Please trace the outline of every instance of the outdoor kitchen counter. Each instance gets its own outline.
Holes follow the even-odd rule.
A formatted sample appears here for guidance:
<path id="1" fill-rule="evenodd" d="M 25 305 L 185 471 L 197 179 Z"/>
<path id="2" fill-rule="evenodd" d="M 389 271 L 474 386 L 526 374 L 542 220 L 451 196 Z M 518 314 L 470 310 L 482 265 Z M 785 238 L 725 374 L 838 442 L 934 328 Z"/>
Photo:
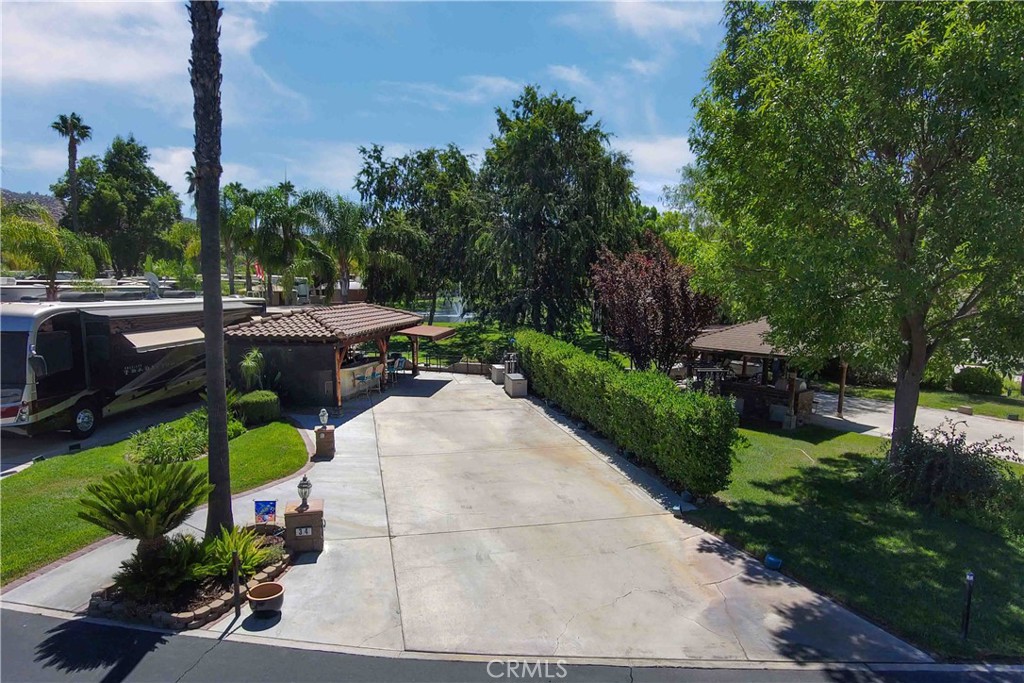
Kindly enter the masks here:
<path id="1" fill-rule="evenodd" d="M 369 377 L 375 366 L 378 366 L 378 372 L 383 374 L 384 370 L 384 364 L 378 359 L 370 359 L 358 364 L 343 366 L 340 371 L 340 376 L 341 394 L 343 400 L 359 394 L 360 388 L 359 383 L 355 377 L 362 376 Z"/>

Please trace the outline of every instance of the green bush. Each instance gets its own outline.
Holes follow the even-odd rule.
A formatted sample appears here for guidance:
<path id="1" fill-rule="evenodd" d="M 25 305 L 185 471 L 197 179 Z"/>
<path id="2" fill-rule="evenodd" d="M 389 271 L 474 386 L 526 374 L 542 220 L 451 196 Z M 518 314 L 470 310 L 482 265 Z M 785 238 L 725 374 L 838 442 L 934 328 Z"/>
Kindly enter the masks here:
<path id="1" fill-rule="evenodd" d="M 932 508 L 944 515 L 962 519 L 994 532 L 1007 532 L 1011 535 L 1024 535 L 1024 482 L 1007 464 L 1005 457 L 1013 457 L 1009 441 L 997 439 L 968 443 L 965 430 L 958 427 L 958 423 L 947 421 L 925 434 L 915 428 L 907 442 L 893 450 L 889 457 L 881 460 L 866 475 L 868 482 L 879 484 L 889 496 L 904 503 Z"/>
<path id="2" fill-rule="evenodd" d="M 167 539 L 166 543 L 148 556 L 135 553 L 121 564 L 121 570 L 114 575 L 114 582 L 127 597 L 140 602 L 151 602 L 169 599 L 190 584 L 196 584 L 206 577 L 202 564 L 206 556 L 206 552 L 200 540 L 188 535 L 178 534 Z"/>
<path id="3" fill-rule="evenodd" d="M 241 395 L 235 404 L 235 408 L 244 424 L 248 426 L 258 425 L 279 419 L 281 414 L 278 396 L 274 392 L 267 390 L 258 390 Z"/>
<path id="4" fill-rule="evenodd" d="M 997 373 L 987 368 L 975 367 L 964 367 L 952 377 L 951 384 L 953 391 L 961 393 L 991 395 L 998 396 L 1002 394 L 1003 386 L 1002 377 Z"/>
<path id="5" fill-rule="evenodd" d="M 584 420 L 624 449 L 635 454 L 644 462 L 652 466 L 673 486 L 686 489 L 698 496 L 710 495 L 727 487 L 731 472 L 733 447 L 738 438 L 738 418 L 730 400 L 697 392 L 681 392 L 667 376 L 653 371 L 627 372 L 572 345 L 533 331 L 521 330 L 515 336 L 520 364 L 534 391 L 552 400 L 573 416 Z"/>
<path id="6" fill-rule="evenodd" d="M 205 406 L 188 413 L 184 418 L 169 423 L 159 424 L 132 435 L 129 439 L 126 455 L 133 462 L 153 464 L 163 464 L 193 460 L 206 452 L 208 440 L 207 425 L 207 410 Z M 233 439 L 246 431 L 244 426 L 234 415 L 228 414 L 228 438 Z"/>
<path id="7" fill-rule="evenodd" d="M 223 528 L 220 535 L 207 543 L 205 557 L 202 570 L 205 575 L 213 577 L 226 578 L 231 576 L 232 568 L 233 552 L 238 551 L 240 577 L 249 578 L 261 569 L 280 557 L 280 551 L 264 545 L 263 537 L 254 530 L 240 527 Z"/>

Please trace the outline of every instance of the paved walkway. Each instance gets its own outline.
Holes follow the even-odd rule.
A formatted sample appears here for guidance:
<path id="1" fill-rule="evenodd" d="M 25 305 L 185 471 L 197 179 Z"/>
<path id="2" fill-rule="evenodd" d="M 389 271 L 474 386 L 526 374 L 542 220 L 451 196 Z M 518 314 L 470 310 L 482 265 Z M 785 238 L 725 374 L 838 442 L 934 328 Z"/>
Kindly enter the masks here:
<path id="1" fill-rule="evenodd" d="M 285 645 L 301 642 L 398 655 L 463 655 L 536 656 L 624 662 L 928 662 L 926 655 L 825 598 L 776 573 L 705 532 L 673 517 L 668 508 L 679 500 L 588 434 L 577 434 L 566 422 L 530 400 L 512 400 L 482 377 L 426 373 L 378 397 L 351 402 L 337 423 L 337 457 L 312 466 L 313 496 L 326 499 L 326 549 L 320 554 L 305 554 L 284 576 L 285 608 L 278 619 L 260 620 L 247 616 L 238 624 L 231 615 L 208 628 L 213 636 Z M 82 609 L 94 588 L 106 580 L 134 545 L 117 540 L 4 594 L 4 601 L 67 610 Z M 235 500 L 236 522 L 252 519 L 252 500 L 276 498 L 281 506 L 294 496 L 294 481 Z M 202 528 L 202 513 L 189 522 Z"/>
<path id="2" fill-rule="evenodd" d="M 820 392 L 816 394 L 815 414 L 811 422 L 833 429 L 858 432 L 888 438 L 892 433 L 893 403 L 856 397 L 846 397 L 844 401 L 844 419 L 835 416 L 839 395 Z M 916 424 L 921 431 L 931 430 L 949 419 L 963 423 L 969 441 L 978 442 L 997 436 L 1008 438 L 1017 454 L 1024 455 L 1024 423 L 978 415 L 969 416 L 950 411 L 923 407 L 919 407 L 916 414 Z"/>

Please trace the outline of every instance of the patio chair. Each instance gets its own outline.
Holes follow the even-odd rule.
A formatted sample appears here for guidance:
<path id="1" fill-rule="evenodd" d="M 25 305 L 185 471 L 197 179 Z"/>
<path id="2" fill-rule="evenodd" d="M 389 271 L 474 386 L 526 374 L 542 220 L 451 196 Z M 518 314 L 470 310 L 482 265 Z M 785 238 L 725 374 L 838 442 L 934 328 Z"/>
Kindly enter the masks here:
<path id="1" fill-rule="evenodd" d="M 385 367 L 382 363 L 381 365 L 374 366 L 373 370 L 368 380 L 366 392 L 368 396 L 370 390 L 376 389 L 380 394 L 382 391 L 381 380 L 383 376 L 383 372 L 385 371 Z"/>
<path id="2" fill-rule="evenodd" d="M 370 385 L 370 376 L 366 375 L 358 375 L 353 378 L 355 379 L 357 388 L 356 395 L 369 395 Z"/>
<path id="3" fill-rule="evenodd" d="M 389 380 L 397 383 L 399 375 L 398 373 L 405 371 L 406 358 L 402 357 L 398 357 L 391 361 L 388 366 Z"/>

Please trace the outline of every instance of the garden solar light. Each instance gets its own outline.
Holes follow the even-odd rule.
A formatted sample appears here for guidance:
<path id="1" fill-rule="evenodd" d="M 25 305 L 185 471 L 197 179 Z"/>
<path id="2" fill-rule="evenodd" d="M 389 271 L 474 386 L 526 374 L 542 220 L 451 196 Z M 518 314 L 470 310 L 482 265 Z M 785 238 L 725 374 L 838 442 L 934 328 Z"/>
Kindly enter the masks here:
<path id="1" fill-rule="evenodd" d="M 304 474 L 297 487 L 298 493 L 301 500 L 300 508 L 304 509 L 308 507 L 307 501 L 309 497 L 312 488 L 312 484 Z"/>
<path id="2" fill-rule="evenodd" d="M 322 426 L 326 426 L 328 421 L 328 413 L 326 409 L 322 408 L 319 413 L 319 419 Z"/>

